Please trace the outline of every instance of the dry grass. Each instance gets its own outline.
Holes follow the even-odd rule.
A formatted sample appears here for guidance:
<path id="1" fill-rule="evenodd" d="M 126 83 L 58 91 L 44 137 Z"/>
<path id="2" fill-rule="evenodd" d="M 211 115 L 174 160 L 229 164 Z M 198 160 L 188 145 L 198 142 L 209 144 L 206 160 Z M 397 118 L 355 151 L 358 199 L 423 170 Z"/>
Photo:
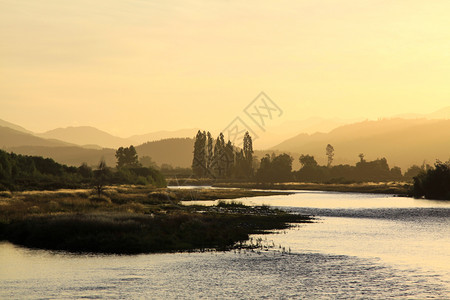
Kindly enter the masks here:
<path id="1" fill-rule="evenodd" d="M 7 223 L 11 221 L 23 219 L 32 216 L 36 216 L 50 214 L 87 213 L 96 212 L 122 212 L 145 213 L 147 208 L 143 203 L 149 199 L 148 192 L 155 189 L 143 188 L 137 188 L 134 186 L 118 186 L 116 187 L 108 187 L 102 196 L 98 197 L 94 191 L 90 190 L 68 190 L 46 191 L 32 191 L 18 192 L 5 196 L 0 194 L 0 222 Z"/>
<path id="2" fill-rule="evenodd" d="M 287 228 L 289 223 L 309 221 L 307 217 L 292 215 L 266 207 L 256 208 L 248 207 L 236 202 L 230 204 L 222 202 L 219 206 L 211 208 L 179 205 L 179 200 L 187 195 L 185 190 L 174 190 L 119 186 L 121 187 L 108 187 L 100 197 L 90 190 L 22 192 L 0 196 L 0 239 L 4 239 L 23 246 L 78 252 L 127 253 L 179 251 L 208 248 L 228 249 L 237 243 L 248 239 L 248 234 L 261 233 L 265 230 Z M 197 200 L 234 198 L 262 194 L 246 190 L 222 189 L 217 190 L 205 189 L 197 192 L 192 198 Z"/>
<path id="3" fill-rule="evenodd" d="M 188 209 L 179 205 L 179 201 L 194 200 L 232 199 L 244 197 L 273 195 L 274 194 L 287 194 L 283 192 L 276 192 L 256 191 L 241 189 L 173 189 L 136 186 L 127 186 L 121 185 L 107 187 L 100 198 L 93 190 L 86 189 L 47 191 L 28 191 L 5 194 L 0 194 L 0 222 L 7 223 L 14 220 L 18 220 L 33 216 L 52 214 L 58 214 L 104 212 L 147 214 L 163 214 Z"/>

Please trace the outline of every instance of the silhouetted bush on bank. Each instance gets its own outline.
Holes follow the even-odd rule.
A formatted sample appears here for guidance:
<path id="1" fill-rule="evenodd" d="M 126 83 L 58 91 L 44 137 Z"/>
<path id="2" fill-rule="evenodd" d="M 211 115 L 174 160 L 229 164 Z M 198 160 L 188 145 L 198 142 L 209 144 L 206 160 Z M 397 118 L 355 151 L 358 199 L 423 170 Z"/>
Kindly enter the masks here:
<path id="1" fill-rule="evenodd" d="M 412 193 L 415 198 L 421 198 L 441 200 L 450 200 L 450 162 L 443 163 L 438 161 L 434 167 L 422 172 L 414 178 L 414 182 L 413 189 Z"/>

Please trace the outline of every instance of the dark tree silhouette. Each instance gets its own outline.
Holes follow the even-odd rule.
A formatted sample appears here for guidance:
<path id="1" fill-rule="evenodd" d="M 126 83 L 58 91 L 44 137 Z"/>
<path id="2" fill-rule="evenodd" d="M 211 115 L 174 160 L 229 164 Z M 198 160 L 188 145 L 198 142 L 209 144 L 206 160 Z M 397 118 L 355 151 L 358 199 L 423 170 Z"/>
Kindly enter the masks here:
<path id="1" fill-rule="evenodd" d="M 360 162 L 364 162 L 365 160 L 365 155 L 362 153 L 361 153 L 358 155 L 360 159 Z"/>
<path id="2" fill-rule="evenodd" d="M 434 168 L 431 168 L 426 171 L 422 171 L 420 174 L 415 177 L 414 176 L 413 195 L 414 197 L 419 198 L 424 197 L 428 199 L 450 200 L 450 161 L 445 163 L 437 161 Z"/>
<path id="3" fill-rule="evenodd" d="M 137 153 L 133 145 L 130 145 L 130 147 L 120 147 L 116 152 L 115 156 L 117 160 L 117 166 L 118 168 L 127 167 L 136 167 L 140 166 Z"/>
<path id="4" fill-rule="evenodd" d="M 244 156 L 246 163 L 246 170 L 245 172 L 247 177 L 249 178 L 253 176 L 253 152 L 254 154 L 253 148 L 253 144 L 252 139 L 248 131 L 247 131 L 244 136 L 243 141 L 243 150 Z"/>
<path id="5" fill-rule="evenodd" d="M 154 162 L 150 156 L 143 156 L 139 158 L 139 163 L 144 167 L 158 169 L 156 162 Z"/>
<path id="6" fill-rule="evenodd" d="M 232 141 L 228 141 L 224 148 L 225 164 L 225 176 L 230 179 L 233 173 L 235 160 L 234 149 L 234 148 L 231 142 Z"/>
<path id="7" fill-rule="evenodd" d="M 207 171 L 208 169 L 209 173 L 212 173 L 212 167 L 214 156 L 213 150 L 213 146 L 214 140 L 210 132 L 208 130 L 207 135 L 207 148 L 206 157 L 207 155 L 206 163 Z"/>
<path id="8" fill-rule="evenodd" d="M 93 175 L 93 186 L 99 198 L 101 196 L 107 183 L 107 180 L 109 176 L 109 170 L 104 159 L 102 158 L 98 165 L 96 170 L 94 170 Z"/>
<path id="9" fill-rule="evenodd" d="M 299 159 L 300 162 L 303 167 L 316 167 L 318 164 L 314 157 L 315 156 L 307 155 L 309 154 L 305 155 L 302 154 Z"/>
<path id="10" fill-rule="evenodd" d="M 327 158 L 328 161 L 327 166 L 330 167 L 333 161 L 334 157 L 334 149 L 332 145 L 330 144 L 328 144 L 326 148 L 326 152 Z"/>
<path id="11" fill-rule="evenodd" d="M 287 154 L 284 153 L 277 156 L 273 153 L 270 157 L 267 153 L 266 156 L 261 159 L 260 166 L 256 174 L 256 177 L 259 182 L 284 182 L 292 180 L 292 164 L 293 158 Z"/>
<path id="12" fill-rule="evenodd" d="M 82 177 L 86 178 L 90 178 L 94 175 L 93 174 L 92 168 L 87 165 L 87 163 L 83 163 L 78 169 L 78 171 Z"/>
<path id="13" fill-rule="evenodd" d="M 226 161 L 224 150 L 225 145 L 224 144 L 223 134 L 221 132 L 218 138 L 217 136 L 217 138 L 214 146 L 214 150 L 213 155 L 214 156 L 213 163 L 213 169 L 214 173 L 218 178 L 223 177 L 225 173 Z"/>
<path id="14" fill-rule="evenodd" d="M 202 177 L 205 176 L 206 172 L 206 151 L 205 153 L 206 147 L 206 133 L 199 130 L 197 133 L 194 144 L 194 146 L 192 168 L 194 175 L 198 177 Z"/>

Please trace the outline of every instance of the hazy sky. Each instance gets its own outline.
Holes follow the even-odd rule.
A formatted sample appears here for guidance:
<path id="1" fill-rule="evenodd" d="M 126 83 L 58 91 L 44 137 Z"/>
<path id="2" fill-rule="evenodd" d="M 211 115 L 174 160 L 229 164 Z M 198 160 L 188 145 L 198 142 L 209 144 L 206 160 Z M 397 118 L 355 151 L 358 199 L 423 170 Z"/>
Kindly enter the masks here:
<path id="1" fill-rule="evenodd" d="M 98 0 L 74 1 L 52 0 L 0 0 L 0 118 L 38 132 L 71 125 L 92 125 L 122 136 L 159 130 L 198 127 L 207 129 L 225 127 L 263 89 L 284 111 L 284 120 L 304 119 L 312 116 L 348 118 L 374 118 L 409 112 L 431 112 L 450 104 L 450 1 L 400 0 L 396 1 L 340 0 L 282 0 L 272 1 L 252 0 L 238 1 L 212 0 L 202 1 Z"/>

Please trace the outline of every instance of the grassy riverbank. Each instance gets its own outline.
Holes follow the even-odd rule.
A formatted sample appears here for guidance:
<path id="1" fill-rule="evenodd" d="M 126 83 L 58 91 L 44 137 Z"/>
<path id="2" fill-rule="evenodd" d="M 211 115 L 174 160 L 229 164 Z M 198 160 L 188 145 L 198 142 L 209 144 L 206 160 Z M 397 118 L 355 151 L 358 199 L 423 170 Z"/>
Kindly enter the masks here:
<path id="1" fill-rule="evenodd" d="M 215 187 L 230 188 L 244 188 L 259 189 L 282 190 L 307 190 L 324 191 L 345 192 L 368 193 L 389 194 L 393 194 L 405 196 L 410 194 L 411 184 L 404 182 L 370 183 L 334 184 L 310 183 L 266 183 L 243 182 L 239 183 L 218 183 L 214 184 Z"/>
<path id="2" fill-rule="evenodd" d="M 111 253 L 126 254 L 214 249 L 224 250 L 229 249 L 248 239 L 250 234 L 261 233 L 267 230 L 283 229 L 289 227 L 289 223 L 308 222 L 310 217 L 289 214 L 269 207 L 248 207 L 238 203 L 227 204 L 223 203 L 213 207 L 197 206 L 182 206 L 179 200 L 212 200 L 222 198 L 231 198 L 256 196 L 262 194 L 244 190 L 224 189 L 206 189 L 197 191 L 193 194 L 186 190 L 155 189 L 150 187 L 136 186 L 117 186 L 106 189 L 104 195 L 98 197 L 89 190 L 74 190 L 7 193 L 0 194 L 0 238 L 26 247 L 77 252 Z"/>

